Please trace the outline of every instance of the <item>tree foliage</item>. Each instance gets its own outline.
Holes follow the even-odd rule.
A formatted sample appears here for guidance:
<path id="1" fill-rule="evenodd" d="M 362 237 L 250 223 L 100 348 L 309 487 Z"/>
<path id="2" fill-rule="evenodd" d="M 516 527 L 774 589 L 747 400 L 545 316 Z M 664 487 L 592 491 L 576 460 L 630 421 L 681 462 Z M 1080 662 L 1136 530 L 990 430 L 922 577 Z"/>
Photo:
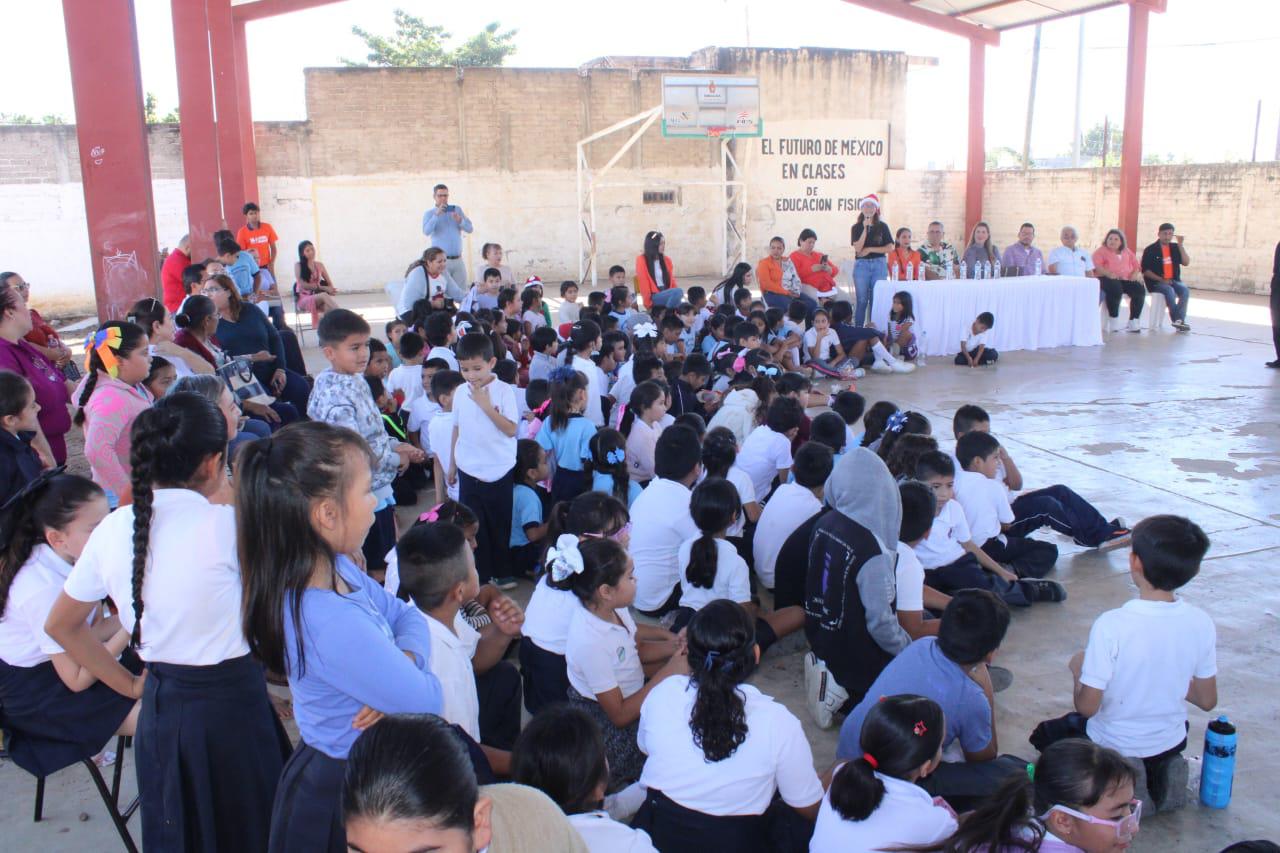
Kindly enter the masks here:
<path id="1" fill-rule="evenodd" d="M 365 61 L 341 60 L 348 66 L 418 67 L 465 66 L 501 66 L 517 49 L 513 41 L 517 31 L 513 29 L 501 32 L 499 22 L 493 22 L 452 50 L 444 44 L 453 37 L 440 25 L 429 25 L 421 18 L 409 14 L 402 9 L 396 9 L 394 13 L 395 33 L 390 36 L 373 34 L 358 26 L 352 26 L 352 32 L 364 41 L 369 51 Z"/>

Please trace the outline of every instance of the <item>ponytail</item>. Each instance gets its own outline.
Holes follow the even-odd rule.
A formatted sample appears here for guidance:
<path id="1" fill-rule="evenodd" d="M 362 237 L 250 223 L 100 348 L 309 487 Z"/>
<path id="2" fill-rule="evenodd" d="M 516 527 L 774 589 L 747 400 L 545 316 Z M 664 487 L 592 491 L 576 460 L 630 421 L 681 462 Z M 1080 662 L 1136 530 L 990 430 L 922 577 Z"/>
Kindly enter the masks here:
<path id="1" fill-rule="evenodd" d="M 136 323 L 124 321 L 108 321 L 101 324 L 96 332 L 90 335 L 85 343 L 87 376 L 80 396 L 77 402 L 77 410 L 73 419 L 74 425 L 83 426 L 86 418 L 84 409 L 95 389 L 99 371 L 116 376 L 116 358 L 126 358 L 134 352 L 146 338 L 147 333 Z"/>
<path id="2" fill-rule="evenodd" d="M 710 589 L 714 586 L 718 565 L 718 544 L 716 536 L 732 525 L 741 512 L 741 503 L 735 485 L 720 477 L 709 477 L 694 489 L 690 501 L 690 515 L 703 534 L 692 543 L 689 561 L 685 574 L 686 580 L 694 587 Z"/>
<path id="3" fill-rule="evenodd" d="M 592 456 L 591 471 L 609 475 L 612 481 L 611 494 L 625 505 L 629 502 L 630 492 L 630 480 L 625 455 L 625 437 L 618 431 L 605 426 L 596 431 L 590 440 L 589 447 Z"/>
<path id="4" fill-rule="evenodd" d="M 666 396 L 667 390 L 663 385 L 653 380 L 647 380 L 637 385 L 633 391 L 630 400 L 627 404 L 619 424 L 619 431 L 624 435 L 629 437 L 633 425 L 639 417 L 639 413 Z"/>
<path id="5" fill-rule="evenodd" d="M 687 628 L 690 683 L 697 691 L 690 718 L 690 728 L 694 743 L 701 749 L 707 762 L 718 762 L 731 756 L 746 739 L 748 732 L 744 695 L 737 689 L 754 671 L 757 665 L 754 620 L 740 604 L 718 598 L 694 614 Z"/>
<path id="6" fill-rule="evenodd" d="M 922 766 L 930 763 L 938 756 L 945 731 L 943 713 L 939 705 L 930 699 L 914 695 L 897 695 L 884 698 L 870 709 L 863 722 L 859 744 L 863 752 L 861 757 L 843 764 L 834 775 L 829 791 L 832 806 L 841 817 L 850 821 L 866 820 L 880 805 L 886 793 L 884 782 L 876 774 L 905 781 L 914 781 L 909 777 Z"/>
<path id="7" fill-rule="evenodd" d="M 549 415 L 550 428 L 553 432 L 566 429 L 573 413 L 574 400 L 579 391 L 587 391 L 589 387 L 586 377 L 574 368 L 566 366 L 557 368 L 550 374 Z"/>
<path id="8" fill-rule="evenodd" d="M 736 439 L 731 430 L 725 427 L 717 427 L 708 431 L 703 440 L 701 460 L 707 477 L 727 477 L 728 472 L 736 460 L 737 452 Z"/>

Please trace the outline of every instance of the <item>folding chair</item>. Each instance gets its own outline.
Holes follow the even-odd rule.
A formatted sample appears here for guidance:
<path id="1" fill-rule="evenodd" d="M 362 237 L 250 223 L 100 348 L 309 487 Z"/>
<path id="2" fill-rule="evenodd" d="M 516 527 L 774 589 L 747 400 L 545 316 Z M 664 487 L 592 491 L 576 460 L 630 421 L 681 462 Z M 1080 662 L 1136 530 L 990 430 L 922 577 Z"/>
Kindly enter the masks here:
<path id="1" fill-rule="evenodd" d="M 294 323 L 294 331 L 298 338 L 301 345 L 306 347 L 305 336 L 305 331 L 310 330 L 314 330 L 316 326 L 316 314 L 314 311 L 310 312 L 310 325 L 304 325 L 302 317 L 302 313 L 299 309 L 299 295 L 297 283 L 295 281 L 292 288 L 293 309 Z"/>

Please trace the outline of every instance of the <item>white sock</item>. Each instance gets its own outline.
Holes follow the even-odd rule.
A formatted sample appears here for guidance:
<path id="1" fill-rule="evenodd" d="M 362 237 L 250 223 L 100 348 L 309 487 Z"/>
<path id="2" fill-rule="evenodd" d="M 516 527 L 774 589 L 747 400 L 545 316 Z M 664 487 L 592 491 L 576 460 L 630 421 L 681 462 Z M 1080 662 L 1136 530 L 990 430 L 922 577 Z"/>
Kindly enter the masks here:
<path id="1" fill-rule="evenodd" d="M 877 359 L 885 362 L 892 363 L 895 359 L 881 341 L 877 340 L 872 344 L 872 350 Z"/>

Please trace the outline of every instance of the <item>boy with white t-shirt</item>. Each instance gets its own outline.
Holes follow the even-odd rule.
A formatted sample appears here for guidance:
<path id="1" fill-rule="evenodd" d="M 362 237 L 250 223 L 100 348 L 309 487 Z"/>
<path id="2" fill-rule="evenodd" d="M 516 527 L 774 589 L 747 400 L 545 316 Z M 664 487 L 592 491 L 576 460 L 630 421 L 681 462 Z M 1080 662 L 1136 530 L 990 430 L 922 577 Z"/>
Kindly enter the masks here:
<path id="1" fill-rule="evenodd" d="M 453 319 L 446 312 L 437 312 L 429 315 L 424 323 L 424 334 L 426 342 L 430 347 L 425 358 L 429 360 L 438 358 L 444 360 L 450 369 L 455 371 L 459 370 L 458 361 L 451 347 L 457 341 L 457 334 L 454 328 Z"/>
<path id="2" fill-rule="evenodd" d="M 793 461 L 791 448 L 793 440 L 799 430 L 803 413 L 800 403 L 794 399 L 778 396 L 771 402 L 764 423 L 758 426 L 747 436 L 738 454 L 736 465 L 749 475 L 753 484 L 757 501 L 762 503 L 771 490 L 775 477 L 785 482 Z"/>
<path id="3" fill-rule="evenodd" d="M 932 618 L 925 619 L 925 606 L 934 611 L 944 610 L 951 597 L 925 585 L 925 570 L 913 548 L 928 536 L 936 513 L 936 499 L 929 487 L 917 481 L 911 480 L 898 484 L 902 506 L 902 519 L 899 540 L 896 547 L 898 558 L 895 570 L 896 589 L 895 608 L 898 622 L 914 641 L 924 636 L 937 636 L 940 621 Z"/>
<path id="4" fill-rule="evenodd" d="M 937 501 L 936 515 L 928 535 L 914 546 L 913 550 L 925 569 L 926 582 L 939 591 L 949 593 L 966 588 L 989 589 L 1010 605 L 1025 606 L 1038 601 L 1064 601 L 1067 593 L 1061 585 L 1053 581 L 1018 578 L 1016 574 L 990 558 L 975 544 L 964 511 L 954 499 L 955 467 L 951 457 L 940 451 L 931 451 L 922 455 L 917 464 L 916 477 L 933 491 Z"/>
<path id="5" fill-rule="evenodd" d="M 1039 725 L 1031 739 L 1039 749 L 1060 738 L 1083 736 L 1130 757 L 1142 759 L 1152 800 L 1160 812 L 1181 806 L 1186 800 L 1187 762 L 1180 757 L 1187 743 L 1188 723 L 1184 701 L 1210 712 L 1217 704 L 1216 630 L 1210 616 L 1174 594 L 1197 575 L 1210 541 L 1201 528 L 1184 517 L 1157 514 L 1135 525 L 1128 570 L 1138 590 L 1138 598 L 1099 616 L 1092 625 L 1086 649 L 1073 655 L 1068 665 L 1073 675 L 1075 714 Z"/>
<path id="6" fill-rule="evenodd" d="M 997 439 L 988 432 L 974 431 L 963 435 L 956 444 L 956 456 L 964 470 L 956 470 L 955 495 L 969 522 L 973 539 L 989 557 L 1008 566 L 1020 577 L 1042 578 L 1054 568 L 1058 554 L 1057 546 L 1052 543 L 1017 535 L 1011 531 L 1015 516 L 1005 486 L 996 479 L 1001 460 L 1000 445 Z"/>
<path id="7" fill-rule="evenodd" d="M 394 396 L 398 391 L 401 395 L 398 401 L 399 408 L 406 409 L 423 394 L 422 369 L 425 350 L 425 340 L 419 335 L 413 332 L 406 332 L 401 338 L 400 347 L 401 365 L 393 368 L 384 382 L 384 389 Z"/>
<path id="8" fill-rule="evenodd" d="M 777 560 L 785 542 L 799 528 L 822 510 L 825 483 L 832 470 L 834 459 L 831 448 L 816 442 L 807 442 L 795 453 L 792 469 L 794 481 L 780 485 L 762 511 L 755 529 L 752 546 L 755 572 L 761 584 L 771 591 L 775 588 Z"/>
<path id="9" fill-rule="evenodd" d="M 442 410 L 431 393 L 432 380 L 437 373 L 448 369 L 447 364 L 437 358 L 424 363 L 419 371 L 421 392 L 406 408 L 407 412 L 406 428 L 409 433 L 410 441 L 415 443 L 430 455 L 431 452 L 430 443 L 427 428 L 434 415 Z"/>
<path id="10" fill-rule="evenodd" d="M 448 499 L 459 500 L 458 480 L 449 483 L 447 475 L 452 464 L 453 452 L 453 399 L 457 388 L 465 383 L 459 371 L 443 370 L 436 373 L 432 381 L 431 396 L 440 408 L 426 424 L 426 439 L 423 443 L 424 449 L 429 448 L 434 459 L 433 478 L 435 489 L 435 501 L 438 505 Z"/>
<path id="11" fill-rule="evenodd" d="M 688 427 L 673 426 L 661 432 L 655 450 L 655 476 L 630 508 L 632 531 L 629 550 L 633 560 L 636 591 L 633 606 L 644 615 L 659 617 L 673 610 L 679 601 L 680 590 L 677 554 L 681 543 L 699 534 L 690 514 L 691 489 L 701 473 L 701 447 L 696 433 Z"/>
<path id="12" fill-rule="evenodd" d="M 955 365 L 973 367 L 990 364 L 998 360 L 998 352 L 989 345 L 989 331 L 994 327 L 994 318 L 992 312 L 982 312 L 975 319 L 966 335 L 961 341 L 960 350 L 954 361 Z"/>

